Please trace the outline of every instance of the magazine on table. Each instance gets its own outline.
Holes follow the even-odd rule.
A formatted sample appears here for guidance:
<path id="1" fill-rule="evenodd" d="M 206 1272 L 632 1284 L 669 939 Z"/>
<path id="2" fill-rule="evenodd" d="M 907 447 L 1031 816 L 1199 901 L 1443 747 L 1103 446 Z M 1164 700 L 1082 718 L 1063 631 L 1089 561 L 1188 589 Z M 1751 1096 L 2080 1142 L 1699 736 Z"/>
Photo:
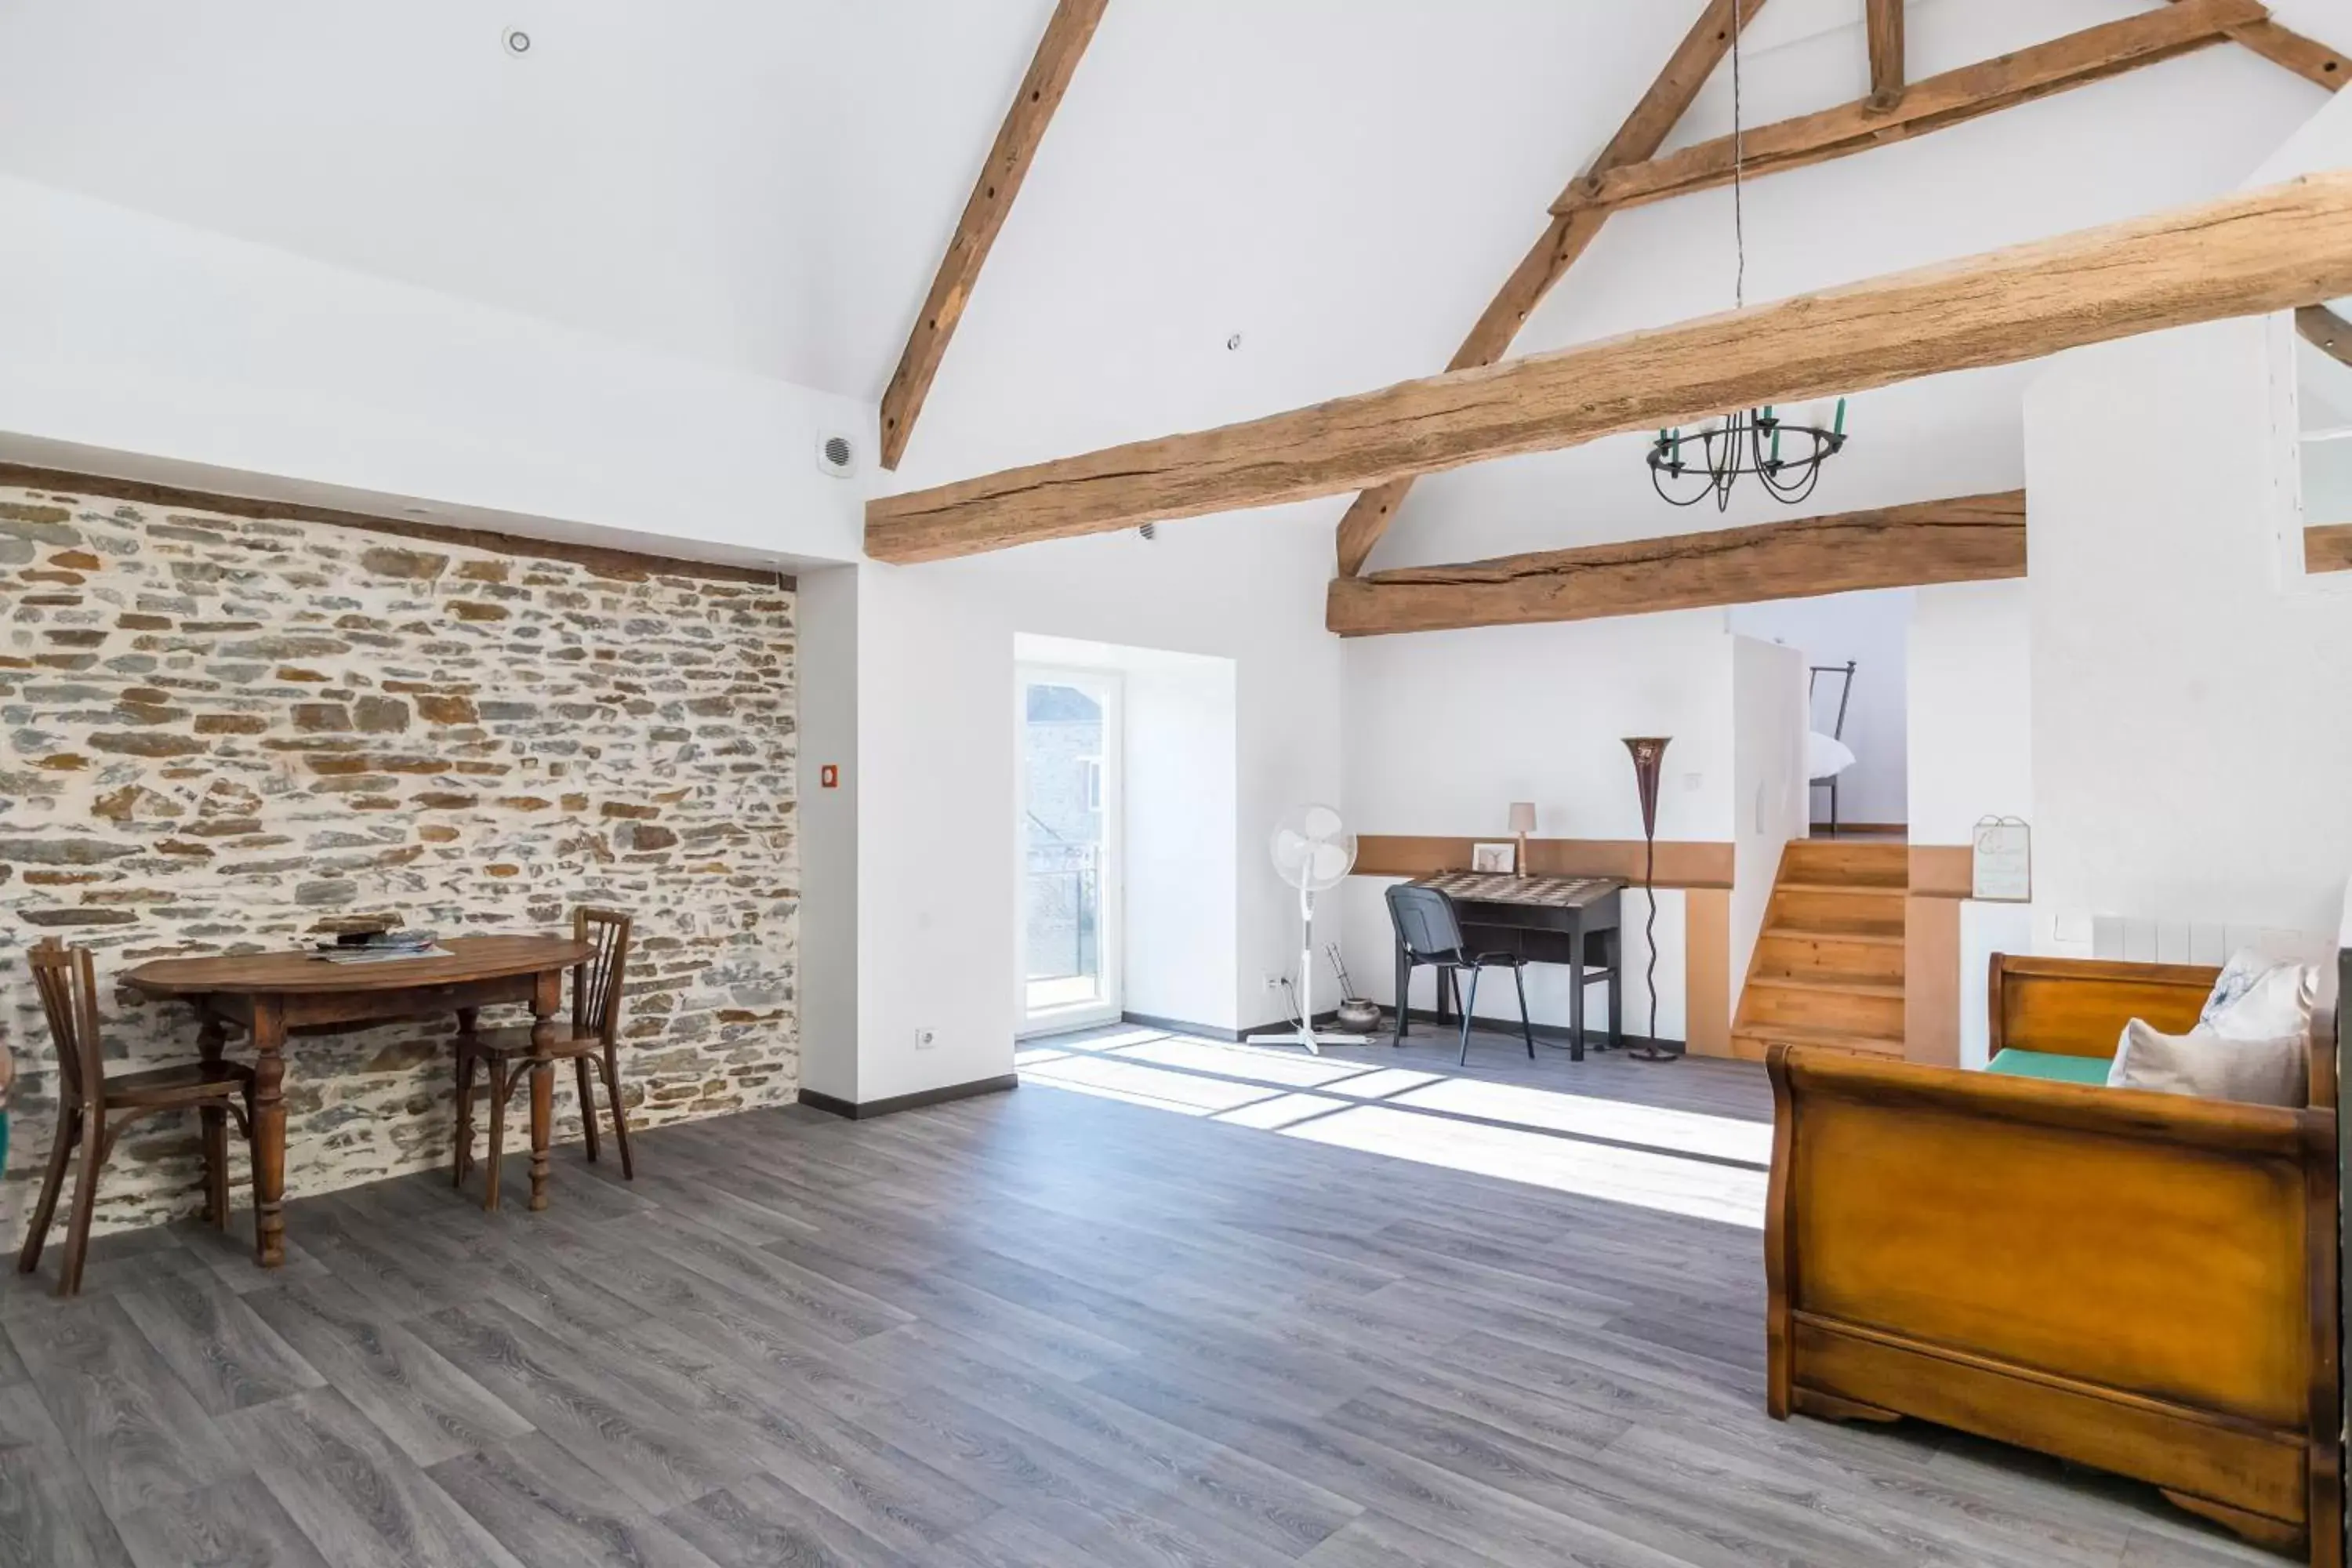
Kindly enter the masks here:
<path id="1" fill-rule="evenodd" d="M 316 944 L 316 956 L 334 963 L 367 963 L 421 958 L 451 956 L 430 931 L 399 930 L 345 934 Z"/>

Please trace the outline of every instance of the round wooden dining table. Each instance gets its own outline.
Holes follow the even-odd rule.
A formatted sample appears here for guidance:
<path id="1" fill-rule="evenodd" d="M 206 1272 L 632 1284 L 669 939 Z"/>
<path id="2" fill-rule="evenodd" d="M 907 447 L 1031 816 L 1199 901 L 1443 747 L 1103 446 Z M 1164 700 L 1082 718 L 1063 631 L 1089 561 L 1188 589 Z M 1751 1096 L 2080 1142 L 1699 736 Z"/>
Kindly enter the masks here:
<path id="1" fill-rule="evenodd" d="M 288 1033 L 337 1032 L 445 1013 L 455 1015 L 460 1038 L 474 1035 L 479 1007 L 511 1003 L 527 1005 L 532 1016 L 530 1209 L 545 1209 L 552 1104 L 553 1018 L 562 1005 L 562 973 L 593 958 L 593 948 L 566 937 L 492 935 L 453 938 L 441 942 L 439 955 L 334 963 L 305 951 L 152 960 L 124 973 L 122 983 L 148 995 L 190 1002 L 200 1017 L 198 1046 L 206 1061 L 221 1058 L 230 1026 L 246 1030 L 255 1056 L 254 1176 L 258 1262 L 266 1268 L 283 1263 L 286 1118 L 282 1085 Z"/>

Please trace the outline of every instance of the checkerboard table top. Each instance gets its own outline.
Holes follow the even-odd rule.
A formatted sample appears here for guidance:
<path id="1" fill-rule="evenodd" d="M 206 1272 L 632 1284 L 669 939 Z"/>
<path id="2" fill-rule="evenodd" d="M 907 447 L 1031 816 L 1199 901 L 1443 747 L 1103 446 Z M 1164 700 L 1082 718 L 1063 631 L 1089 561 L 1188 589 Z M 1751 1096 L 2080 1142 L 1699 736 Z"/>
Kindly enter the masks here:
<path id="1" fill-rule="evenodd" d="M 1624 881 L 1610 878 L 1537 875 L 1522 878 L 1512 874 L 1467 871 L 1446 871 L 1416 879 L 1414 885 L 1434 889 L 1460 900 L 1499 902 L 1570 909 L 1589 907 L 1626 887 Z"/>

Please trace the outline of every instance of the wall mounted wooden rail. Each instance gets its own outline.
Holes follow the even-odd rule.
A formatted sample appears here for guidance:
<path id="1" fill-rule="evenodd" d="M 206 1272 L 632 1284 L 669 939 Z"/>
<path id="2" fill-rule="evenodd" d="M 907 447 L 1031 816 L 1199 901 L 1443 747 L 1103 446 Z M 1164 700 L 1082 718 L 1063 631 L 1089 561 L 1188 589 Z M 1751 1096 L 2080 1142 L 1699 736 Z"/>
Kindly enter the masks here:
<path id="1" fill-rule="evenodd" d="M 1601 171 L 1572 182 L 1552 205 L 1559 216 L 1587 207 L 1638 205 L 1729 184 L 1737 164 L 1748 179 L 1823 162 L 1932 132 L 2228 40 L 2231 28 L 2263 20 L 2268 12 L 2257 0 L 2185 0 L 2169 9 L 2144 13 L 1915 82 L 1884 103 L 1874 95 L 1836 108 L 1745 131 L 1737 150 L 1727 135 L 1648 161 Z"/>
<path id="2" fill-rule="evenodd" d="M 2026 570 L 2025 496 L 2015 490 L 1759 525 L 1522 554 L 1459 564 L 1405 568 L 1332 580 L 1327 602 L 1327 629 L 1349 637 L 1573 620 L 1800 597 L 1865 589 L 2021 577 Z"/>
<path id="3" fill-rule="evenodd" d="M 877 560 L 926 562 L 1181 517 L 1305 500 L 1510 455 L 1570 447 L 1614 434 L 1696 422 L 1728 409 L 1854 392 L 1948 371 L 2027 361 L 2065 349 L 2192 323 L 2285 310 L 2352 292 L 2352 171 L 2332 171 L 2217 201 L 1591 344 L 1436 376 L 1208 431 L 1139 442 L 868 502 L 866 547 Z"/>
<path id="4" fill-rule="evenodd" d="M 1654 157 L 1729 48 L 1735 24 L 1734 0 L 1711 0 L 1618 131 L 1586 169 L 1589 174 Z M 1609 215 L 1604 208 L 1554 217 L 1482 313 L 1446 369 L 1460 370 L 1492 363 L 1504 356 L 1531 312 L 1596 238 Z M 1342 519 L 1337 536 L 1338 570 L 1343 577 L 1356 574 L 1390 523 L 1413 481 L 1408 477 L 1361 492 Z M 1737 10 L 1738 26 L 1746 26 L 1766 0 L 1744 0 Z"/>
<path id="5" fill-rule="evenodd" d="M 1399 835 L 1360 835 L 1353 875 L 1421 877 L 1470 867 L 1475 838 Z M 1644 847 L 1641 840 L 1595 840 L 1530 837 L 1528 841 L 1529 872 L 1536 875 L 1615 877 L 1639 883 L 1643 873 Z M 1734 879 L 1734 847 L 1728 841 L 1661 841 L 1656 845 L 1655 886 L 1664 889 L 1728 889 Z M 1488 837 L 1494 842 L 1508 837 L 1500 833 Z"/>

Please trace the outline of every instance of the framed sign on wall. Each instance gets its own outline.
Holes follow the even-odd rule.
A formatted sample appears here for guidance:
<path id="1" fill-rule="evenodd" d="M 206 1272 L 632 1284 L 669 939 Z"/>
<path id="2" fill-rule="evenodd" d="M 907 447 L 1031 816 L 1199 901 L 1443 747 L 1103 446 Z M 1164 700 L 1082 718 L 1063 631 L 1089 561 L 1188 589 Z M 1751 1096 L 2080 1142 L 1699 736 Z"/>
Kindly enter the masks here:
<path id="1" fill-rule="evenodd" d="M 2031 900 L 2031 862 L 2030 828 L 2022 819 L 2010 816 L 1988 816 L 1979 820 L 1973 830 L 1972 898 L 1978 900 L 2023 902 Z"/>

